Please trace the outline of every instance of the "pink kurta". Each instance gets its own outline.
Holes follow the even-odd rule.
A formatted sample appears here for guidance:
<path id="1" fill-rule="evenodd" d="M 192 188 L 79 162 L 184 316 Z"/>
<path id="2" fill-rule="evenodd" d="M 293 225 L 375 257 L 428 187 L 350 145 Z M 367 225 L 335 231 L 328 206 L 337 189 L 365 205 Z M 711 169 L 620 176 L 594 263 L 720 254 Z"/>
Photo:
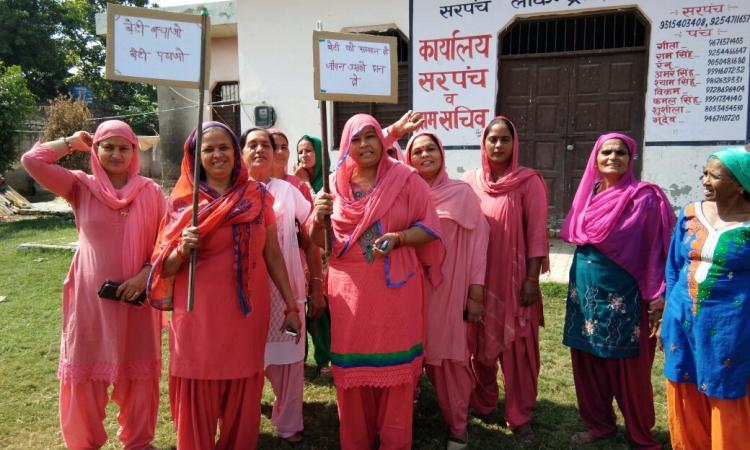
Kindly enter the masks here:
<path id="1" fill-rule="evenodd" d="M 543 313 L 541 300 L 528 308 L 520 305 L 520 292 L 526 276 L 526 260 L 537 257 L 548 258 L 548 250 L 546 188 L 539 176 L 528 177 L 515 189 L 503 195 L 491 195 L 483 189 L 480 179 L 482 171 L 478 169 L 465 174 L 464 181 L 468 182 L 479 196 L 482 209 L 489 223 L 490 229 L 487 262 L 487 274 L 485 286 L 485 312 L 477 357 L 488 363 L 494 363 L 500 354 L 517 338 L 528 337 L 531 332 L 530 321 L 543 324 Z M 507 211 L 504 220 L 499 220 L 500 211 Z"/>
<path id="2" fill-rule="evenodd" d="M 462 319 L 468 296 L 468 287 L 473 284 L 484 285 L 489 233 L 489 226 L 484 218 L 477 223 L 477 227 L 473 229 L 463 228 L 451 219 L 440 218 L 446 254 L 442 267 L 443 283 L 435 289 L 427 282 L 426 287 L 426 337 L 425 364 L 441 365 L 443 359 L 468 365 L 471 356 L 467 339 L 468 323 Z"/>
<path id="3" fill-rule="evenodd" d="M 204 380 L 218 380 L 237 379 L 250 377 L 264 369 L 264 352 L 269 320 L 269 281 L 263 255 L 267 226 L 274 224 L 273 199 L 269 194 L 265 200 L 261 223 L 251 223 L 249 260 L 254 262 L 250 270 L 252 300 L 250 313 L 244 316 L 237 295 L 235 273 L 233 266 L 233 245 L 232 225 L 222 225 L 212 233 L 201 238 L 196 267 L 195 298 L 193 311 L 187 312 L 188 263 L 183 264 L 176 275 L 174 285 L 174 303 L 170 331 L 170 376 Z"/>
<path id="4" fill-rule="evenodd" d="M 358 242 L 351 242 L 350 247 L 342 256 L 333 256 L 329 259 L 328 282 L 328 293 L 331 311 L 332 337 L 332 367 L 336 385 L 341 387 L 368 386 L 383 387 L 413 382 L 416 373 L 421 370 L 424 338 L 423 305 L 424 273 L 415 256 L 406 259 L 413 264 L 404 278 L 398 278 L 390 269 L 390 262 L 400 252 L 415 252 L 414 247 L 404 247 L 393 250 L 388 258 L 376 257 L 371 264 L 367 263 Z M 434 234 L 439 230 L 439 221 L 430 201 L 427 184 L 413 172 L 386 213 L 379 220 L 381 234 L 408 229 L 417 223 Z"/>
<path id="5" fill-rule="evenodd" d="M 23 156 L 22 162 L 29 174 L 51 191 L 65 198 L 71 205 L 75 213 L 79 244 L 63 287 L 63 325 L 58 376 L 65 383 L 99 380 L 113 383 L 126 379 L 159 379 L 161 363 L 161 313 L 147 306 L 136 307 L 120 302 L 100 299 L 97 293 L 105 279 L 121 282 L 135 276 L 149 259 L 165 204 L 164 197 L 159 187 L 152 181 L 147 182 L 130 205 L 118 211 L 106 206 L 90 189 L 74 172 L 54 164 L 57 158 L 52 150 L 41 146 L 37 146 Z M 126 231 L 138 217 L 143 218 L 139 231 L 130 237 Z M 129 250 L 136 254 L 129 259 L 122 256 L 127 239 L 132 239 Z"/>

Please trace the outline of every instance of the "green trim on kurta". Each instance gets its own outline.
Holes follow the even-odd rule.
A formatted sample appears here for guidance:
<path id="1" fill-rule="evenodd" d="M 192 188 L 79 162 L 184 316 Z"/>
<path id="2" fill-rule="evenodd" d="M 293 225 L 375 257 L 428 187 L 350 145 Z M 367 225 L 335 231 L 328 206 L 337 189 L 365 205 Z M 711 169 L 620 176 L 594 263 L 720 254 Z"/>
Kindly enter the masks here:
<path id="1" fill-rule="evenodd" d="M 384 367 L 400 365 L 408 363 L 412 361 L 423 354 L 423 346 L 421 342 L 406 350 L 387 353 L 350 353 L 344 354 L 331 352 L 331 360 L 332 364 L 343 368 L 362 367 Z"/>

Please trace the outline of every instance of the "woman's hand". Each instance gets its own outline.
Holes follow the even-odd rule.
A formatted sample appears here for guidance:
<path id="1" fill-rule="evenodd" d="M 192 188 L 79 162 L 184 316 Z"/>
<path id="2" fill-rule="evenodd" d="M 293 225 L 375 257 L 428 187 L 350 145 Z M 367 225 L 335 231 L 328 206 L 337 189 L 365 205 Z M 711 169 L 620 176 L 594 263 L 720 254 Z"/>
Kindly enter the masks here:
<path id="1" fill-rule="evenodd" d="M 182 257 L 188 257 L 193 249 L 198 249 L 200 241 L 199 233 L 197 227 L 191 227 L 193 226 L 184 228 L 181 234 L 181 240 L 178 245 L 177 250 L 178 254 Z"/>
<path id="2" fill-rule="evenodd" d="M 396 122 L 389 127 L 389 134 L 397 139 L 398 139 L 407 134 L 418 130 L 425 124 L 425 118 L 420 113 L 409 110 Z"/>
<path id="3" fill-rule="evenodd" d="M 67 138 L 67 140 L 71 147 L 72 151 L 86 152 L 90 150 L 93 144 L 93 138 L 88 132 L 84 131 L 78 131 L 71 136 Z"/>
<path id="4" fill-rule="evenodd" d="M 314 201 L 314 211 L 313 209 L 314 218 L 313 219 L 316 225 L 321 226 L 324 222 L 324 217 L 332 214 L 333 210 L 333 196 L 330 194 L 324 192 L 320 192 L 316 197 Z"/>
<path id="5" fill-rule="evenodd" d="M 649 338 L 657 337 L 659 340 L 659 345 L 661 349 L 661 342 L 659 338 L 660 329 L 665 301 L 663 297 L 659 297 L 659 298 L 653 301 L 648 303 L 649 334 Z"/>
<path id="6" fill-rule="evenodd" d="M 298 315 L 298 311 L 290 311 L 285 317 L 280 331 L 291 331 L 296 332 L 295 343 L 298 343 L 301 337 L 301 322 Z"/>
<path id="7" fill-rule="evenodd" d="M 150 266 L 146 266 L 139 271 L 136 275 L 122 283 L 118 288 L 116 294 L 121 301 L 132 302 L 145 291 L 146 285 L 150 269 Z"/>
<path id="8" fill-rule="evenodd" d="M 467 321 L 474 323 L 480 322 L 483 318 L 484 314 L 483 286 L 480 285 L 473 284 L 469 286 L 469 290 L 467 298 L 467 312 L 468 314 Z"/>
<path id="9" fill-rule="evenodd" d="M 520 295 L 520 302 L 522 306 L 528 306 L 532 305 L 537 302 L 541 299 L 541 292 L 539 284 L 540 283 L 529 280 L 525 280 L 523 283 Z"/>
<path id="10" fill-rule="evenodd" d="M 322 290 L 321 283 L 318 282 L 317 279 L 313 279 L 310 289 L 307 307 L 307 317 L 313 320 L 317 319 L 325 310 L 326 305 Z"/>
<path id="11" fill-rule="evenodd" d="M 374 255 L 384 257 L 386 256 L 401 243 L 402 238 L 399 237 L 399 233 L 386 233 L 374 241 L 373 246 L 373 251 Z"/>

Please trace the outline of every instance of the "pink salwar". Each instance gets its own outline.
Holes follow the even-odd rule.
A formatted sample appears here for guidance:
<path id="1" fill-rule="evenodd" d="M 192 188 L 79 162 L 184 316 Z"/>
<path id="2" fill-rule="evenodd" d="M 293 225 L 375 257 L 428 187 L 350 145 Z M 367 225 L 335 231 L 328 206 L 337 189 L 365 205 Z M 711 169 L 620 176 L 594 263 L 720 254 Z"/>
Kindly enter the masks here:
<path id="1" fill-rule="evenodd" d="M 463 438 L 468 426 L 469 399 L 475 387 L 475 379 L 470 366 L 452 360 L 443 360 L 440 365 L 426 364 L 426 372 L 435 389 L 438 403 L 442 416 L 448 425 L 451 437 Z"/>
<path id="2" fill-rule="evenodd" d="M 651 431 L 655 424 L 655 417 L 651 379 L 651 372 L 655 351 L 655 338 L 649 338 L 649 321 L 646 306 L 643 302 L 640 325 L 640 343 L 638 356 L 627 358 L 601 358 L 587 352 L 571 349 L 572 367 L 580 417 L 592 435 L 598 438 L 609 438 L 617 432 L 615 415 L 612 402 L 614 397 L 623 415 L 628 439 L 635 448 L 644 449 L 658 449 L 662 446 L 653 436 Z"/>
<path id="3" fill-rule="evenodd" d="M 107 442 L 107 435 L 103 425 L 105 410 L 109 397 L 107 392 L 110 382 L 92 380 L 76 383 L 60 382 L 60 401 L 59 408 L 61 429 L 66 447 L 70 449 L 99 449 Z M 150 380 L 125 380 L 114 383 L 111 399 L 118 405 L 120 410 L 117 419 L 120 425 L 118 437 L 126 450 L 148 449 L 155 433 L 156 414 L 148 414 L 148 411 L 157 411 L 159 403 L 159 379 Z"/>
<path id="4" fill-rule="evenodd" d="M 336 387 L 339 420 L 340 424 L 340 445 L 342 449 L 370 450 L 375 448 L 375 440 L 378 435 L 380 444 L 378 448 L 382 450 L 406 450 L 411 449 L 413 408 L 412 399 L 415 386 L 412 382 L 398 385 L 385 387 L 362 386 L 346 388 Z"/>
<path id="5" fill-rule="evenodd" d="M 283 438 L 289 438 L 304 429 L 302 412 L 303 406 L 304 362 L 299 361 L 295 363 L 279 365 L 270 365 L 266 367 L 265 374 L 272 386 L 275 396 L 272 412 L 271 422 L 276 429 L 279 436 Z"/>
<path id="6" fill-rule="evenodd" d="M 181 450 L 214 450 L 256 449 L 260 423 L 260 403 L 264 379 L 261 371 L 251 376 L 239 379 L 208 380 L 190 379 L 173 376 L 169 376 L 169 392 L 172 414 L 177 434 L 177 447 Z M 217 422 L 219 426 L 219 438 L 216 442 Z"/>
<path id="7" fill-rule="evenodd" d="M 504 418 L 509 428 L 513 430 L 529 422 L 536 404 L 538 381 L 540 366 L 539 341 L 539 324 L 538 320 L 533 319 L 527 324 L 529 336 L 515 339 L 499 356 L 500 367 L 502 371 L 505 394 L 505 407 Z M 489 362 L 476 357 L 472 362 L 472 366 L 476 379 L 476 387 L 471 397 L 471 407 L 479 414 L 486 415 L 492 413 L 496 409 L 499 396 L 499 388 L 497 382 L 497 376 L 498 370 L 497 361 Z"/>

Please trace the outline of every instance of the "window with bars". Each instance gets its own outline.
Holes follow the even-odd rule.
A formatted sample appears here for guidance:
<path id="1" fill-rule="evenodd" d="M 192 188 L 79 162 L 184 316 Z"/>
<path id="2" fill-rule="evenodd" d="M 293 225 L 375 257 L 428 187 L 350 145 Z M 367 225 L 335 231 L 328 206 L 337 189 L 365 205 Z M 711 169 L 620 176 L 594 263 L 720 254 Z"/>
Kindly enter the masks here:
<path id="1" fill-rule="evenodd" d="M 225 124 L 229 127 L 239 136 L 241 133 L 241 109 L 239 93 L 239 82 L 218 82 L 212 91 L 211 96 L 212 117 L 215 120 Z"/>
<path id="2" fill-rule="evenodd" d="M 382 36 L 397 36 L 398 86 L 398 103 L 394 104 L 361 103 L 347 102 L 333 102 L 333 141 L 331 145 L 334 149 L 339 147 L 342 131 L 347 120 L 352 116 L 359 113 L 365 113 L 374 116 L 383 127 L 387 126 L 393 123 L 409 110 L 409 88 L 410 84 L 409 73 L 409 55 L 408 44 L 403 34 L 397 29 L 390 29 L 382 32 L 374 31 L 364 33 Z M 407 140 L 405 136 L 399 143 L 405 147 Z"/>
<path id="3" fill-rule="evenodd" d="M 500 54 L 505 56 L 575 52 L 612 49 L 644 48 L 646 39 L 646 22 L 638 12 L 630 11 L 574 17 L 564 17 L 548 19 L 523 19 L 517 21 L 501 35 Z"/>

